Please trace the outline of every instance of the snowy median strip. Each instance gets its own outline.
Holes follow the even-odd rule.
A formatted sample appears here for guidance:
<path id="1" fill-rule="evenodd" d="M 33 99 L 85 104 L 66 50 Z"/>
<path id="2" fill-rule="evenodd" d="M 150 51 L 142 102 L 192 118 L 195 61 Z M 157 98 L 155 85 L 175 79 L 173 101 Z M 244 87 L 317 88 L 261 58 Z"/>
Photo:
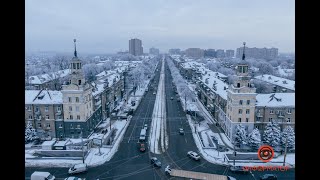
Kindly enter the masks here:
<path id="1" fill-rule="evenodd" d="M 162 65 L 160 74 L 160 78 L 158 87 L 157 92 L 154 109 L 153 110 L 151 126 L 150 130 L 149 143 L 151 153 L 160 154 L 162 153 L 167 149 L 168 141 L 166 133 L 166 125 L 165 120 L 166 122 L 165 101 L 165 92 L 164 75 L 165 77 L 164 70 L 164 62 L 162 59 Z"/>

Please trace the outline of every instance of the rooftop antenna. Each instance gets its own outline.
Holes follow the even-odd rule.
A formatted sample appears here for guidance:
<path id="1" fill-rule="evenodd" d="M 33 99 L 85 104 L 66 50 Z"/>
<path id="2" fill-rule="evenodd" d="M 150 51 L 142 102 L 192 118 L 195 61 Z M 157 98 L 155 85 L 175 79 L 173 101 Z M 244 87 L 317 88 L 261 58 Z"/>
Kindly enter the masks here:
<path id="1" fill-rule="evenodd" d="M 75 47 L 74 56 L 77 57 L 76 44 L 76 39 L 74 39 L 74 45 Z"/>
<path id="2" fill-rule="evenodd" d="M 245 60 L 245 44 L 247 43 L 243 42 L 244 47 L 243 51 L 242 60 Z"/>

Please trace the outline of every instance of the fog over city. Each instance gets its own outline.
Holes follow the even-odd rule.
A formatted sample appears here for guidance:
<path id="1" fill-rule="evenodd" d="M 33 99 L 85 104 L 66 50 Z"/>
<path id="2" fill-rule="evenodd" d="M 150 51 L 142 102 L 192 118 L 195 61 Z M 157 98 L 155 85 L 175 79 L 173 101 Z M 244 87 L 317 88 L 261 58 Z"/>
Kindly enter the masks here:
<path id="1" fill-rule="evenodd" d="M 140 38 L 143 42 L 143 47 L 146 52 L 152 47 L 159 48 L 161 53 L 166 52 L 171 48 L 177 48 L 186 49 L 192 47 L 222 49 L 235 49 L 241 46 L 242 42 L 246 41 L 249 47 L 275 47 L 279 49 L 279 53 L 294 53 L 295 49 L 295 22 L 294 1 L 288 0 L 265 0 L 259 1 L 247 0 L 237 1 L 225 0 L 221 1 L 211 0 L 196 1 L 190 0 L 179 1 L 175 0 L 144 0 L 134 1 L 130 0 L 90 1 L 68 0 L 69 1 L 29 0 L 25 2 L 25 40 L 26 52 L 42 51 L 73 52 L 72 39 L 76 38 L 79 44 L 78 49 L 80 53 L 114 53 L 128 50 L 128 40 L 132 38 Z"/>

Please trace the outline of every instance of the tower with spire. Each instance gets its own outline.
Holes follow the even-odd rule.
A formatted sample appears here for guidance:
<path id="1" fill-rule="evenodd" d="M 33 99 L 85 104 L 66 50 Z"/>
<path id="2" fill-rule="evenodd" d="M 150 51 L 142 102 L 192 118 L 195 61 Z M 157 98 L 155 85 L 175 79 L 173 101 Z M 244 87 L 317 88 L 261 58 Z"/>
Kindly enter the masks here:
<path id="1" fill-rule="evenodd" d="M 252 131 L 254 127 L 254 116 L 256 97 L 256 90 L 250 82 L 251 78 L 249 74 L 249 66 L 245 59 L 245 51 L 243 51 L 242 60 L 237 64 L 236 69 L 236 74 L 237 78 L 233 83 L 229 85 L 227 92 L 227 111 L 226 115 L 229 122 L 229 127 L 225 128 L 229 130 L 225 133 L 231 138 L 234 134 L 235 125 L 240 124 L 244 125 L 248 132 Z M 245 49 L 246 42 L 243 43 Z"/>
<path id="2" fill-rule="evenodd" d="M 82 68 L 82 64 L 81 60 L 77 57 L 76 43 L 76 39 L 74 39 L 74 56 L 70 63 L 70 69 L 71 73 L 70 76 L 70 80 L 68 84 L 62 86 L 63 105 L 65 130 L 64 128 L 65 137 L 72 137 L 77 138 L 82 130 L 83 135 L 86 136 L 90 134 L 92 130 L 91 126 L 95 126 L 96 124 L 95 122 L 91 122 L 90 118 L 94 112 L 92 93 L 92 86 L 85 81 L 85 77 Z"/>

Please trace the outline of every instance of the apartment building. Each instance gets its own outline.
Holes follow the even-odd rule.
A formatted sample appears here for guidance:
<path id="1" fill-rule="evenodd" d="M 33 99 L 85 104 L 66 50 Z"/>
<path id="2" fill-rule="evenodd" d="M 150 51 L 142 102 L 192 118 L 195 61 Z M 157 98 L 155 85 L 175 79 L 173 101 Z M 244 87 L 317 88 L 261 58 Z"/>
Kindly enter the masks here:
<path id="1" fill-rule="evenodd" d="M 272 92 L 269 93 L 291 93 L 295 92 L 295 81 L 284 78 L 279 77 L 271 75 L 265 74 L 254 77 L 254 78 L 267 84 L 272 87 Z"/>

